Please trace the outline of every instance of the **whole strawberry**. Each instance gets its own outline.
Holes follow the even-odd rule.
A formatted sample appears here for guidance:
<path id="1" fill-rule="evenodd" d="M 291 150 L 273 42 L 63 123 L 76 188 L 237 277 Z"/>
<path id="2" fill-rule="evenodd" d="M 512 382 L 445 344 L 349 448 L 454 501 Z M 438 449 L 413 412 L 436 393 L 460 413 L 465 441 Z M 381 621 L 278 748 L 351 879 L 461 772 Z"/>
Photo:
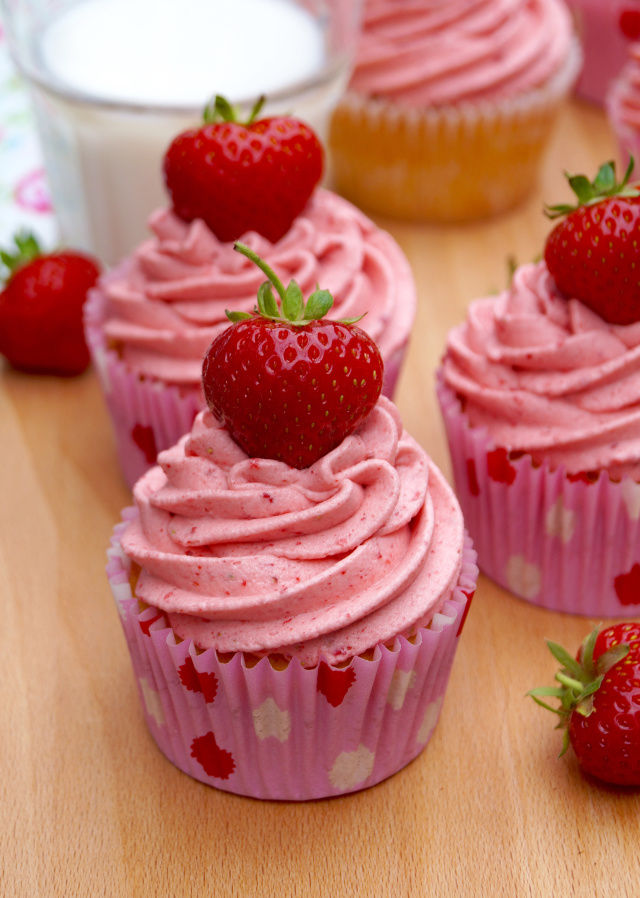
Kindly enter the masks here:
<path id="1" fill-rule="evenodd" d="M 559 727 L 565 727 L 563 754 L 570 741 L 583 770 L 598 779 L 620 785 L 640 785 L 640 623 L 619 623 L 604 629 L 596 628 L 586 639 L 575 659 L 556 643 L 548 642 L 549 650 L 564 667 L 555 676 L 559 686 L 531 690 L 530 694 L 537 703 L 560 716 Z M 560 708 L 553 708 L 541 700 L 539 696 L 554 696 L 560 700 Z"/>
<path id="2" fill-rule="evenodd" d="M 214 104 L 205 107 L 204 126 L 183 132 L 174 139 L 165 154 L 163 168 L 165 181 L 176 214 L 185 221 L 202 218 L 221 241 L 232 241 L 249 231 L 255 231 L 273 242 L 280 239 L 303 209 L 321 177 L 323 168 L 323 150 L 318 138 L 308 125 L 292 117 L 257 118 L 265 98 L 259 99 L 246 123 L 237 122 L 235 111 L 223 97 L 216 96 Z"/>
<path id="3" fill-rule="evenodd" d="M 583 175 L 568 176 L 568 180 L 578 199 L 578 206 L 560 205 L 547 208 L 548 217 L 567 216 L 548 234 L 544 254 L 545 262 L 560 291 L 567 296 L 579 299 L 609 323 L 625 325 L 640 320 L 640 267 L 638 263 L 638 247 L 640 243 L 640 191 L 628 183 L 633 167 L 633 158 L 620 185 L 616 181 L 614 163 L 608 162 L 602 166 L 592 183 Z"/>
<path id="4" fill-rule="evenodd" d="M 88 256 L 73 251 L 65 251 L 43 254 L 34 236 L 29 233 L 15 236 L 16 252 L 0 252 L 0 258 L 10 273 L 0 296 L 0 351 L 15 368 L 30 373 L 45 373 L 69 376 L 79 374 L 88 367 L 90 359 L 84 335 L 82 309 L 88 290 L 95 284 L 100 272 L 97 262 Z"/>
<path id="5" fill-rule="evenodd" d="M 368 415 L 378 399 L 382 387 L 383 364 L 378 348 L 368 335 L 349 321 L 321 320 L 334 301 L 329 291 L 316 289 L 305 304 L 300 287 L 292 280 L 286 289 L 268 265 L 246 246 L 236 243 L 234 248 L 256 263 L 269 279 L 260 286 L 257 299 L 258 308 L 254 314 L 226 312 L 233 324 L 215 339 L 206 353 L 203 365 L 203 384 L 206 401 L 213 414 L 226 426 L 235 440 L 249 456 L 278 459 L 296 468 L 306 468 L 336 446 Z M 270 286 L 276 289 L 281 301 L 283 318 Z"/>

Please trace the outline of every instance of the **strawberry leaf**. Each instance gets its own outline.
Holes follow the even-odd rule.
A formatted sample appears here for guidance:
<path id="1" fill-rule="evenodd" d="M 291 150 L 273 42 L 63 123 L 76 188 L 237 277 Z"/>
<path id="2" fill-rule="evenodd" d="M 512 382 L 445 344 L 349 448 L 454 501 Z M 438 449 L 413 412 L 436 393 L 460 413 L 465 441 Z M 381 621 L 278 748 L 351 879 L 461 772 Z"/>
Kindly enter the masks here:
<path id="1" fill-rule="evenodd" d="M 213 124 L 219 122 L 231 122 L 249 126 L 256 120 L 262 109 L 266 100 L 264 95 L 260 96 L 254 104 L 248 118 L 244 121 L 240 120 L 239 110 L 235 107 L 222 95 L 217 95 L 205 105 L 202 115 L 202 119 L 205 124 Z"/>
<path id="2" fill-rule="evenodd" d="M 239 311 L 235 311 L 225 310 L 225 314 L 230 321 L 234 323 L 254 317 L 249 313 Z"/>
<path id="3" fill-rule="evenodd" d="M 596 195 L 595 185 L 590 182 L 586 176 L 580 175 L 571 176 L 567 175 L 569 183 L 581 206 L 587 203 Z"/>
<path id="4" fill-rule="evenodd" d="M 292 279 L 286 288 L 283 299 L 283 309 L 284 317 L 290 321 L 296 321 L 301 318 L 304 307 L 304 298 L 301 290 L 296 281 Z"/>
<path id="5" fill-rule="evenodd" d="M 235 110 L 224 96 L 220 95 L 216 95 L 213 104 L 213 121 L 220 120 L 227 122 L 231 122 L 236 121 L 236 117 Z"/>
<path id="6" fill-rule="evenodd" d="M 266 101 L 266 95 L 261 95 L 256 101 L 253 106 L 250 113 L 249 117 L 245 124 L 248 125 L 252 124 L 257 118 L 261 111 Z"/>
<path id="7" fill-rule="evenodd" d="M 607 162 L 601 166 L 593 182 L 593 188 L 597 194 L 608 194 L 616 186 L 615 171 L 615 165 L 611 162 Z"/>
<path id="8" fill-rule="evenodd" d="M 260 312 L 264 317 L 273 318 L 280 318 L 280 312 L 276 301 L 271 289 L 270 281 L 265 281 L 260 285 L 257 296 L 258 308 Z"/>
<path id="9" fill-rule="evenodd" d="M 12 250 L 10 251 L 0 250 L 0 259 L 11 275 L 19 268 L 27 264 L 35 258 L 42 255 L 42 250 L 35 235 L 31 232 L 25 231 L 20 231 L 14 235 L 13 239 L 17 252 Z"/>
<path id="10" fill-rule="evenodd" d="M 310 296 L 306 305 L 304 317 L 308 320 L 317 320 L 322 318 L 329 311 L 332 306 L 334 301 L 330 292 L 326 290 L 317 289 Z"/>
<path id="11" fill-rule="evenodd" d="M 597 670 L 602 676 L 606 673 L 629 653 L 630 649 L 629 645 L 625 643 L 621 643 L 613 646 L 601 655 L 599 657 L 596 664 Z"/>
<path id="12" fill-rule="evenodd" d="M 567 652 L 563 647 L 556 643 L 551 641 L 547 641 L 547 645 L 552 654 L 560 664 L 577 678 L 580 678 L 582 671 L 580 663 Z"/>

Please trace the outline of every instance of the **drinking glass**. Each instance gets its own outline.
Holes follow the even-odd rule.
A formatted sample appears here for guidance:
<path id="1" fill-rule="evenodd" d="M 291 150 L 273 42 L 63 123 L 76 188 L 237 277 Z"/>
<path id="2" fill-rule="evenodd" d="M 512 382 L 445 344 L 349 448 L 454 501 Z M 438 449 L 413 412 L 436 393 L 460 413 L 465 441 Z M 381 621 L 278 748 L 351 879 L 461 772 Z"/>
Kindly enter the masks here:
<path id="1" fill-rule="evenodd" d="M 307 120 L 324 138 L 328 118 L 349 77 L 361 19 L 361 0 L 92 0 L 0 0 L 0 5 L 13 59 L 30 89 L 49 185 L 63 243 L 94 252 L 106 265 L 117 262 L 145 237 L 147 216 L 156 207 L 167 203 L 161 171 L 163 153 L 175 134 L 200 122 L 203 108 L 215 93 L 223 93 L 234 105 L 249 109 L 261 93 L 268 97 L 262 114 L 291 113 Z"/>

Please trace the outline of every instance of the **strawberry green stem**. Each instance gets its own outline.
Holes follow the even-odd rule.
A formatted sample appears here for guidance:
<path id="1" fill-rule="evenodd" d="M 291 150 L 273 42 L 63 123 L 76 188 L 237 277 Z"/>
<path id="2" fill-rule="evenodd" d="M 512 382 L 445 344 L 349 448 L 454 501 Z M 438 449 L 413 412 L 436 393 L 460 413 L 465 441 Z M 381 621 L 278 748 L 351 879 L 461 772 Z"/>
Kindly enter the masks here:
<path id="1" fill-rule="evenodd" d="M 258 302 L 253 314 L 272 320 L 302 327 L 323 318 L 332 307 L 334 300 L 330 292 L 317 286 L 306 302 L 300 286 L 292 278 L 286 288 L 269 265 L 248 246 L 236 241 L 233 249 L 242 254 L 258 267 L 268 278 L 258 289 L 257 298 Z M 251 313 L 226 311 L 226 315 L 233 323 L 251 317 Z M 337 323 L 354 324 L 364 316 L 361 315 L 355 318 L 341 319 Z M 271 285 L 275 288 L 281 301 L 282 315 L 271 290 Z"/>
<path id="2" fill-rule="evenodd" d="M 237 241 L 234 244 L 234 250 L 242 254 L 254 263 L 263 272 L 274 287 L 283 302 L 285 301 L 285 289 L 282 283 L 270 266 L 249 247 Z"/>

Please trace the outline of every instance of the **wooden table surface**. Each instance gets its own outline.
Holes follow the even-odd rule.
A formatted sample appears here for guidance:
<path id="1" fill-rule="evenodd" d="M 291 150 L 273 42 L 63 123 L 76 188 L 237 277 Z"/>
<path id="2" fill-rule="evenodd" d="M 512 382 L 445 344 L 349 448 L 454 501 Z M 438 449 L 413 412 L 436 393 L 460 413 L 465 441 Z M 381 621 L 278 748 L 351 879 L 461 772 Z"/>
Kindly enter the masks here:
<path id="1" fill-rule="evenodd" d="M 483 577 L 461 639 L 439 725 L 425 751 L 408 768 L 374 788 L 348 797 L 298 804 L 260 802 L 219 792 L 187 777 L 163 758 L 145 729 L 123 636 L 104 573 L 105 552 L 111 529 L 130 496 L 118 474 L 109 422 L 93 373 L 71 380 L 31 377 L 0 369 L 0 592 L 4 633 L 0 658 L 0 896 L 211 896 L 249 898 L 336 896 L 640 896 L 640 794 L 601 786 L 583 778 L 572 755 L 557 759 L 561 739 L 552 717 L 524 696 L 528 688 L 550 682 L 556 665 L 543 643 L 546 637 L 576 647 L 594 621 L 550 613 L 514 598 Z M 450 469 L 433 389 L 433 375 L 448 329 L 462 318 L 470 300 L 506 284 L 506 256 L 524 262 L 539 254 L 550 225 L 540 213 L 542 202 L 567 197 L 561 170 L 595 172 L 599 163 L 614 154 L 614 143 L 601 112 L 575 103 L 563 115 L 544 168 L 541 188 L 525 206 L 492 222 L 449 228 L 386 223 L 413 263 L 419 290 L 419 308 L 410 353 L 396 398 L 406 425 L 447 473 Z"/>

